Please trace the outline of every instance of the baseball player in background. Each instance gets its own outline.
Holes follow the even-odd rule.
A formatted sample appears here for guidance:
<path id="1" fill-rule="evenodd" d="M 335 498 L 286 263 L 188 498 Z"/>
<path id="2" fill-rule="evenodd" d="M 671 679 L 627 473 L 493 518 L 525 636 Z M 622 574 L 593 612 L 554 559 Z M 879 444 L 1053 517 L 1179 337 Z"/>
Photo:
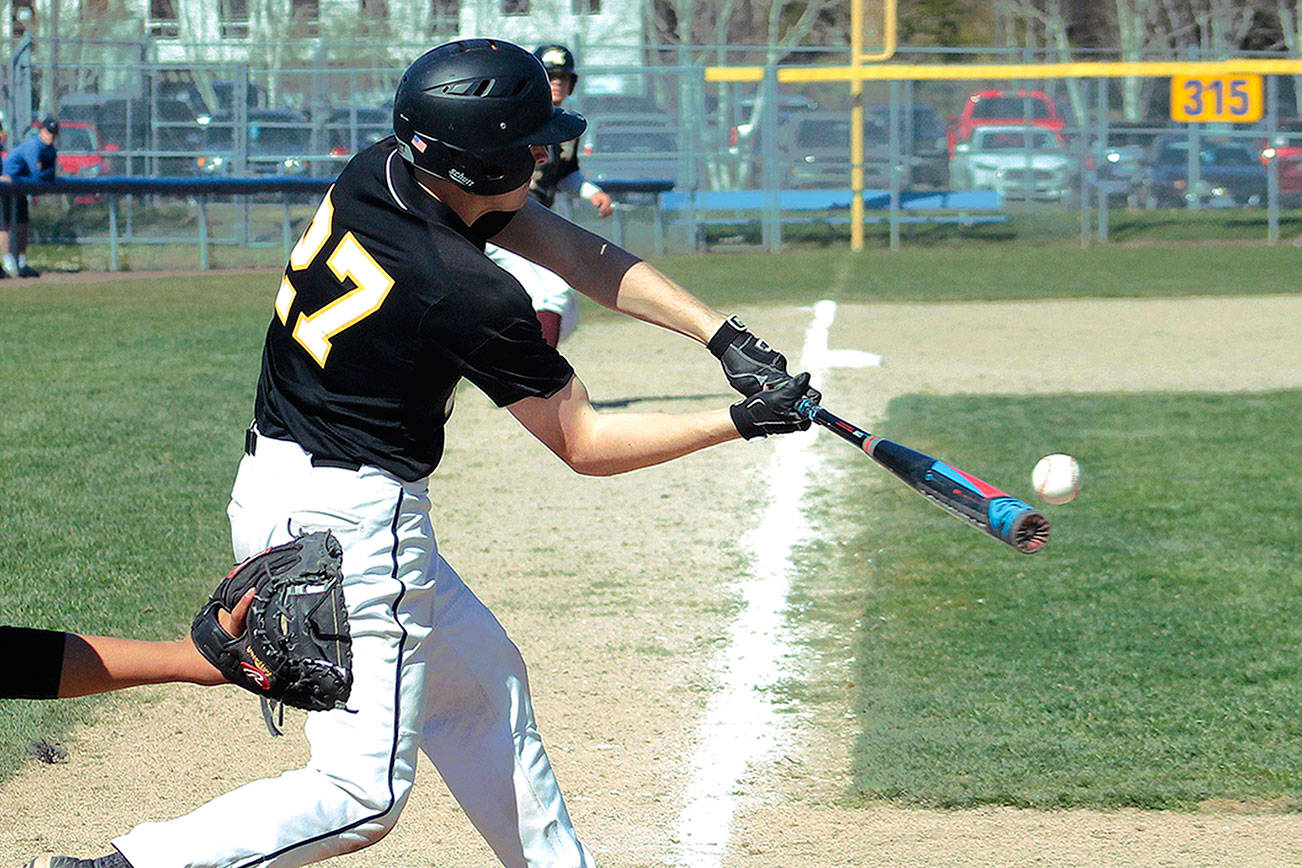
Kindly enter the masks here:
<path id="1" fill-rule="evenodd" d="M 554 347 L 577 327 L 579 312 L 575 293 L 565 281 L 547 268 L 496 245 L 490 244 L 485 246 L 487 255 L 519 281 L 528 293 L 548 344 Z M 602 219 L 614 213 L 611 197 L 597 185 L 587 180 L 578 164 L 579 142 L 577 138 L 546 146 L 547 160 L 535 169 L 530 185 L 530 196 L 549 208 L 553 206 L 557 193 L 561 192 L 591 202 Z M 578 80 L 574 56 L 566 46 L 556 44 L 541 45 L 533 52 L 547 72 L 553 106 L 560 107 L 572 93 Z"/>
<path id="2" fill-rule="evenodd" d="M 499 40 L 469 39 L 439 46 L 413 61 L 395 95 L 394 135 L 355 155 L 337 179 L 288 259 L 266 336 L 254 414 L 228 508 L 237 560 L 304 531 L 331 530 L 343 546 L 344 591 L 352 633 L 354 682 L 348 709 L 307 713 L 308 767 L 244 786 L 172 821 L 145 823 L 114 840 L 115 852 L 91 861 L 51 856 L 28 864 L 42 868 L 287 868 L 362 849 L 393 829 L 412 786 L 418 750 L 425 752 L 475 827 L 505 866 L 592 866 L 594 858 L 575 832 L 535 723 L 524 661 L 496 619 L 439 553 L 432 524 L 430 475 L 441 459 L 445 426 L 458 380 L 468 379 L 578 473 L 605 476 L 654 465 L 727 441 L 809 428 L 794 406 L 809 390 L 809 375 L 788 376 L 785 359 L 737 321 L 707 307 L 648 264 L 555 214 L 528 196 L 533 170 L 547 160 L 547 146 L 574 140 L 587 125 L 581 116 L 552 105 L 545 69 L 529 51 Z M 488 241 L 541 263 L 591 299 L 616 310 L 706 344 L 743 398 L 730 407 L 690 413 L 598 413 L 568 362 L 546 342 L 522 285 L 483 254 Z"/>
<path id="3" fill-rule="evenodd" d="M 57 141 L 60 123 L 52 116 L 46 116 L 40 123 L 35 133 L 5 155 L 0 165 L 0 183 L 15 180 L 37 180 L 47 182 L 55 180 L 57 165 Z M 41 273 L 28 264 L 26 255 L 30 231 L 29 204 L 27 194 L 13 194 L 0 197 L 0 266 L 8 277 L 37 277 Z"/>

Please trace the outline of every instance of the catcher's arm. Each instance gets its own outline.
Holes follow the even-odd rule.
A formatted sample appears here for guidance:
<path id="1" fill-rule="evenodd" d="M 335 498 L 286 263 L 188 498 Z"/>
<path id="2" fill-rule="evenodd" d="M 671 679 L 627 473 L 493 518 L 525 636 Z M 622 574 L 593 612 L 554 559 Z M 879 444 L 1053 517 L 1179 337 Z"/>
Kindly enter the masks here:
<path id="1" fill-rule="evenodd" d="M 66 640 L 59 689 L 59 698 L 90 695 L 146 684 L 181 682 L 210 686 L 228 683 L 227 679 L 198 651 L 190 637 L 174 642 L 158 642 L 69 633 Z M 228 633 L 237 636 L 243 633 L 245 620 L 256 589 L 250 589 L 232 610 L 219 613 L 219 619 Z"/>
<path id="2" fill-rule="evenodd" d="M 272 704 L 288 704 L 313 711 L 344 707 L 351 690 L 351 637 L 343 589 L 342 546 L 330 531 L 314 531 L 272 547 L 241 562 L 220 583 L 192 621 L 191 636 L 198 651 L 230 681 L 264 699 L 264 715 L 274 735 L 279 732 L 272 720 Z M 219 620 L 223 610 L 233 610 L 255 590 L 242 635 L 232 635 Z"/>
<path id="3" fill-rule="evenodd" d="M 0 659 L 28 661 L 27 665 L 13 670 L 0 692 L 0 699 L 47 699 L 86 696 L 147 684 L 178 682 L 211 685 L 226 683 L 224 676 L 201 655 L 189 637 L 176 642 L 139 640 L 18 627 L 0 627 Z M 254 594 L 248 593 L 232 610 L 221 613 L 223 627 L 237 635 L 241 634 Z"/>

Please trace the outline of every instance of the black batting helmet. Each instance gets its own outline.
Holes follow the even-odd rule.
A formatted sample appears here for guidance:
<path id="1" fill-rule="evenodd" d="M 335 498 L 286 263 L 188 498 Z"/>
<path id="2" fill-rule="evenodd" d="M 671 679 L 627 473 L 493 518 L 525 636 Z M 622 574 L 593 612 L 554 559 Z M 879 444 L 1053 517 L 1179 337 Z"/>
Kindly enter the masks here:
<path id="1" fill-rule="evenodd" d="M 587 126 L 581 115 L 553 106 L 546 75 L 539 60 L 516 44 L 494 39 L 467 39 L 440 45 L 417 58 L 404 73 L 395 95 L 393 124 L 401 155 L 414 166 L 478 195 L 494 195 L 516 189 L 530 179 L 535 168 L 530 146 L 574 140 Z"/>
<path id="2" fill-rule="evenodd" d="M 572 86 L 577 83 L 578 78 L 575 59 L 572 53 L 566 46 L 559 44 L 545 44 L 537 47 L 533 53 L 539 60 L 549 74 L 555 71 L 559 71 L 570 76 Z"/>

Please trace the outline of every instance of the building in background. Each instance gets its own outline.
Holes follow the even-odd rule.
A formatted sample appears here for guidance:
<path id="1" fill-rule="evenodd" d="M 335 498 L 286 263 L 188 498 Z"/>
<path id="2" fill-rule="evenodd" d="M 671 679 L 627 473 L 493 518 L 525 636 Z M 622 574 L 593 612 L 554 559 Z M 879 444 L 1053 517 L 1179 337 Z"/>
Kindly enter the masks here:
<path id="1" fill-rule="evenodd" d="M 151 44 L 151 60 L 162 62 L 231 62 L 263 60 L 264 46 L 303 41 L 333 44 L 370 43 L 405 63 L 416 46 L 430 45 L 458 37 L 497 36 L 531 47 L 539 43 L 560 41 L 574 44 L 582 65 L 626 65 L 639 62 L 644 41 L 646 4 L 638 0 L 214 0 L 11 0 L 0 5 L 7 13 L 12 37 L 147 41 Z"/>

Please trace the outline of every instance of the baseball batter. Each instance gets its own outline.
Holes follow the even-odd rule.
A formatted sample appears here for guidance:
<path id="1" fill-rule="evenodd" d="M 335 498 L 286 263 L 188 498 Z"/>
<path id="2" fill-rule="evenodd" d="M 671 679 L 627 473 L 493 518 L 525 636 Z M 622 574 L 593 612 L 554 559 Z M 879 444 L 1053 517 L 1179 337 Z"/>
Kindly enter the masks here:
<path id="1" fill-rule="evenodd" d="M 331 530 L 343 546 L 344 591 L 351 625 L 354 681 L 348 709 L 308 713 L 309 766 L 243 787 L 173 821 L 142 824 L 114 841 L 115 853 L 92 860 L 51 857 L 30 864 L 55 868 L 289 868 L 363 848 L 393 829 L 412 785 L 418 751 L 425 751 L 477 830 L 505 866 L 592 866 L 594 860 L 573 827 L 535 723 L 524 662 L 498 622 L 439 553 L 430 517 L 431 500 L 442 495 L 429 479 L 443 452 L 444 427 L 459 379 L 471 381 L 577 472 L 604 476 L 664 462 L 724 441 L 808 428 L 793 406 L 810 390 L 808 374 L 790 377 L 780 354 L 628 253 L 564 220 L 529 198 L 529 180 L 552 144 L 574 140 L 586 126 L 582 117 L 552 105 L 544 68 L 531 53 L 504 41 L 473 39 L 441 45 L 411 63 L 396 91 L 393 136 L 361 152 L 344 169 L 289 257 L 267 331 L 254 415 L 228 507 L 236 556 L 242 557 L 304 531 Z M 598 414 L 568 362 L 545 342 L 525 290 L 483 254 L 487 240 L 541 263 L 599 303 L 694 338 L 719 357 L 731 383 L 748 395 L 731 407 L 685 414 Z"/>
<path id="2" fill-rule="evenodd" d="M 544 338 L 553 348 L 577 327 L 579 312 L 575 293 L 566 282 L 547 268 L 500 247 L 490 244 L 485 249 L 492 260 L 510 273 L 522 284 L 529 295 L 543 331 Z M 577 137 L 572 140 L 547 146 L 547 160 L 535 169 L 530 185 L 530 196 L 548 207 L 552 207 L 559 191 L 589 201 L 597 210 L 600 217 L 607 218 L 614 212 L 611 197 L 597 185 L 586 179 L 578 163 L 579 141 Z M 534 53 L 547 71 L 553 106 L 560 107 L 572 93 L 578 79 L 574 56 L 566 46 L 556 44 L 538 46 Z"/>

